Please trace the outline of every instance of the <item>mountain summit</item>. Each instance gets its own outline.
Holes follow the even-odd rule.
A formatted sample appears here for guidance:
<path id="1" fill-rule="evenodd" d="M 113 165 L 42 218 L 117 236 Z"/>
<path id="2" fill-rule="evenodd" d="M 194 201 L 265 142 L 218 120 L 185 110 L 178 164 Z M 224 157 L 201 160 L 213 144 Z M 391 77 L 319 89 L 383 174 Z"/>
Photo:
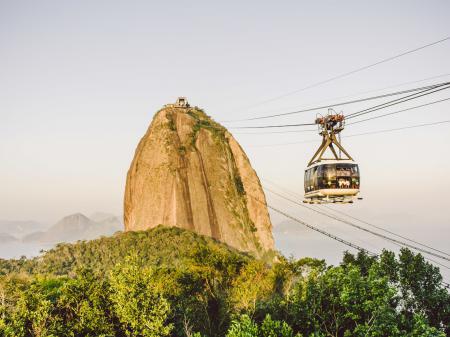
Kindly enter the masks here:
<path id="1" fill-rule="evenodd" d="M 179 98 L 175 104 L 169 104 L 156 113 L 150 126 L 138 146 L 127 176 L 124 205 L 124 219 L 126 231 L 142 230 L 155 227 L 161 224 L 183 228 L 212 237 L 240 250 L 251 251 L 259 254 L 274 248 L 272 229 L 265 198 L 260 182 L 245 153 L 230 133 L 222 126 L 215 122 L 198 107 L 190 107 L 185 98 Z"/>

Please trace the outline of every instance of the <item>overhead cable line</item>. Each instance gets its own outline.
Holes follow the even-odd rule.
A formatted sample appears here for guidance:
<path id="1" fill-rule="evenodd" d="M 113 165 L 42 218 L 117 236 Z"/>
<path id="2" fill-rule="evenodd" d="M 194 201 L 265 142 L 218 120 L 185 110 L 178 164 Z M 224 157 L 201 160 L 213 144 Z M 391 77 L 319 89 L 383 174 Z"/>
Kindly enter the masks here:
<path id="1" fill-rule="evenodd" d="M 330 101 L 363 95 L 371 93 L 378 92 L 385 90 L 399 87 L 407 85 L 412 84 L 423 82 L 439 78 L 450 76 L 450 73 L 442 74 L 417 80 L 405 82 L 400 83 L 381 88 L 368 90 L 360 92 L 349 94 L 344 96 L 340 96 L 326 99 L 318 100 L 310 103 L 312 104 L 316 104 L 324 102 L 328 102 Z M 240 119 L 238 120 L 222 120 L 219 122 L 223 123 L 236 122 L 245 121 L 248 119 Z M 277 112 L 281 110 L 280 108 L 273 108 L 273 109 L 262 111 L 266 113 Z M 290 107 L 283 107 L 282 109 L 298 109 L 297 106 L 292 106 Z"/>
<path id="2" fill-rule="evenodd" d="M 441 85 L 431 89 L 426 89 L 420 92 L 402 97 L 391 101 L 387 102 L 362 110 L 346 115 L 346 119 L 350 119 L 376 111 L 395 105 L 400 104 L 412 100 L 425 96 L 444 90 L 449 89 L 450 87 L 450 83 L 446 83 L 448 84 Z"/>
<path id="3" fill-rule="evenodd" d="M 408 111 L 427 106 L 439 103 L 450 100 L 450 98 L 446 98 L 444 99 L 443 99 L 427 103 L 404 109 L 392 112 L 377 116 L 369 118 L 348 123 L 345 125 L 347 126 L 364 122 L 384 117 L 401 113 L 402 112 Z M 260 134 L 277 134 L 294 133 L 313 132 L 317 132 L 317 129 L 309 129 L 305 130 L 291 130 L 283 131 L 261 132 L 255 132 L 251 133 L 241 132 L 233 133 L 236 134 L 258 135 Z"/>
<path id="4" fill-rule="evenodd" d="M 276 125 L 272 125 L 254 126 L 247 126 L 233 127 L 229 127 L 229 129 L 255 129 L 274 128 L 295 127 L 298 126 L 312 126 L 317 125 L 314 123 L 301 123 L 297 124 L 292 124 Z"/>
<path id="5" fill-rule="evenodd" d="M 284 212 L 268 204 L 267 207 L 272 210 L 306 227 L 322 234 L 334 240 L 344 244 L 357 250 L 368 254 L 375 257 L 379 257 L 379 254 L 374 253 L 364 248 L 345 240 L 311 225 L 303 221 Z M 442 280 L 441 280 L 440 284 L 443 284 L 446 288 L 450 288 L 450 284 Z M 436 263 L 448 269 L 448 267 L 437 262 Z M 424 257 L 424 258 L 434 262 L 436 262 L 432 260 Z"/>
<path id="6" fill-rule="evenodd" d="M 413 93 L 409 95 L 398 98 L 395 99 L 390 101 L 384 102 L 380 104 L 363 109 L 346 115 L 346 118 L 353 117 L 351 116 L 356 115 L 376 108 L 383 107 L 392 103 L 402 102 L 403 100 L 411 98 L 413 99 L 417 96 L 423 94 L 428 94 L 431 92 L 430 91 L 450 85 L 450 82 L 443 82 L 445 83 L 441 83 L 431 86 L 427 88 L 422 88 L 416 92 Z"/>
<path id="7" fill-rule="evenodd" d="M 379 257 L 379 254 L 374 253 L 362 247 L 336 236 L 316 227 L 309 224 L 293 216 L 289 215 L 289 214 L 278 209 L 268 204 L 267 207 L 272 210 L 310 229 L 320 233 L 334 240 L 344 244 L 359 251 L 363 252 L 374 257 Z M 441 279 L 441 284 L 443 284 L 446 288 L 450 288 L 450 284 L 442 280 Z M 434 262 L 448 269 L 448 267 L 432 260 L 424 257 L 424 258 Z"/>
<path id="8" fill-rule="evenodd" d="M 268 188 L 263 188 L 266 190 L 273 194 L 274 194 L 292 203 L 320 214 L 345 224 L 386 240 L 395 243 L 433 256 L 450 262 L 450 258 L 413 245 L 387 236 L 383 234 L 378 233 L 368 229 L 346 220 L 326 213 L 312 207 L 307 206 L 283 195 Z"/>
<path id="9" fill-rule="evenodd" d="M 345 116 L 346 119 L 350 119 L 354 118 L 383 109 L 412 100 L 438 92 L 443 90 L 450 89 L 450 81 L 445 83 L 430 87 L 419 92 L 380 104 L 349 114 Z M 229 127 L 229 129 L 253 129 L 276 128 L 280 128 L 302 126 L 306 126 L 317 125 L 314 123 L 300 123 L 296 124 L 283 124 L 271 125 L 249 126 L 243 126 Z"/>
<path id="10" fill-rule="evenodd" d="M 377 116 L 361 120 L 358 120 L 354 122 L 348 123 L 345 125 L 351 125 L 360 123 L 388 116 L 396 114 L 407 111 L 413 110 L 418 108 L 435 104 L 440 103 L 445 101 L 450 100 L 450 98 L 446 98 L 444 99 L 443 99 L 427 103 L 409 108 L 403 109 L 398 111 L 392 112 Z"/>
<path id="11" fill-rule="evenodd" d="M 325 205 L 320 206 L 335 212 L 360 222 L 372 227 L 391 234 L 406 240 L 420 245 L 435 251 L 446 255 L 450 257 L 449 253 L 436 249 L 427 245 L 406 237 L 395 233 L 384 228 L 370 223 L 366 221 L 339 210 L 330 207 Z M 261 178 L 261 180 L 273 185 L 274 186 L 295 197 L 302 198 L 304 197 L 298 193 L 297 193 L 279 185 L 265 178 Z M 434 262 L 436 261 L 429 259 Z M 449 267 L 443 266 L 447 268 Z"/>
<path id="12" fill-rule="evenodd" d="M 316 127 L 315 129 L 311 129 L 295 130 L 278 131 L 274 131 L 256 132 L 239 132 L 233 133 L 233 135 L 238 134 L 244 135 L 242 134 L 250 135 L 254 135 L 273 134 L 277 134 L 294 133 L 313 132 L 317 132 L 317 131 Z"/>
<path id="13" fill-rule="evenodd" d="M 436 264 L 439 265 L 439 266 L 444 268 L 450 270 L 450 267 L 447 266 L 435 260 L 425 256 L 423 256 L 424 259 Z M 443 282 L 441 283 L 448 284 L 444 282 Z"/>
<path id="14" fill-rule="evenodd" d="M 322 234 L 332 239 L 342 243 L 348 246 L 373 256 L 377 256 L 378 255 L 372 252 L 371 252 L 366 249 L 361 247 L 346 240 L 340 238 L 323 230 L 309 224 L 280 210 L 270 205 L 267 205 L 268 208 L 302 225 L 306 227 Z"/>
<path id="15" fill-rule="evenodd" d="M 325 205 L 322 205 L 322 207 L 350 218 L 365 224 L 369 226 L 388 233 L 414 243 L 432 250 L 446 255 L 450 257 L 450 254 L 440 250 L 434 248 L 427 245 L 414 240 L 398 234 L 379 226 L 370 223 L 364 220 L 360 219 L 341 211 L 332 208 Z"/>
<path id="16" fill-rule="evenodd" d="M 268 208 L 294 221 L 310 229 L 320 233 L 332 239 L 342 243 L 348 246 L 373 256 L 377 256 L 378 255 L 366 249 L 350 242 L 337 236 L 327 232 L 308 223 L 300 219 L 290 215 L 287 213 L 267 203 Z M 266 202 L 254 197 L 247 194 L 249 196 L 254 200 L 262 204 L 266 205 Z"/>
<path id="17" fill-rule="evenodd" d="M 280 186 L 273 182 L 263 178 L 261 179 L 279 188 L 296 197 L 302 197 L 297 193 L 289 190 L 285 188 Z M 450 267 L 447 266 L 437 261 L 426 256 L 423 256 L 424 259 L 434 263 L 446 269 L 450 269 Z M 343 212 L 342 212 L 335 210 L 337 212 L 364 223 L 368 223 L 362 220 L 353 217 Z M 444 281 L 440 282 L 447 287 L 449 287 L 450 285 Z M 419 244 L 431 249 L 434 250 L 434 248 L 426 246 L 417 242 Z M 394 243 L 393 244 L 401 248 L 402 246 L 398 244 Z M 416 241 L 405 238 L 406 239 L 413 242 L 416 242 Z M 330 208 L 325 206 L 323 206 L 331 210 L 333 210 L 333 209 Z M 448 255 L 447 253 L 443 252 L 441 253 Z M 442 251 L 436 250 L 440 253 Z M 393 233 L 391 233 L 395 235 L 397 234 Z M 384 230 L 388 232 L 390 231 Z M 381 226 L 380 229 L 382 229 Z"/>
<path id="18" fill-rule="evenodd" d="M 277 117 L 286 116 L 307 112 L 325 109 L 338 106 L 346 105 L 368 101 L 387 97 L 399 95 L 412 92 L 421 91 L 427 89 L 432 89 L 442 85 L 450 84 L 450 81 L 441 83 L 404 90 L 390 93 L 358 99 L 347 101 L 332 103 L 316 107 L 309 108 L 288 112 L 275 114 L 256 117 L 237 120 L 227 121 L 223 122 L 238 122 L 265 119 Z"/>
<path id="19" fill-rule="evenodd" d="M 360 136 L 367 135 L 383 133 L 390 132 L 398 131 L 408 129 L 417 128 L 421 127 L 438 125 L 443 124 L 450 123 L 450 120 L 445 120 L 443 121 L 434 122 L 430 123 L 420 124 L 404 127 L 391 129 L 379 130 L 380 131 L 367 132 L 358 134 L 354 134 L 345 136 L 345 138 Z"/>
<path id="20" fill-rule="evenodd" d="M 343 78 L 356 73 L 376 66 L 399 58 L 401 57 L 418 51 L 446 41 L 450 39 L 450 36 L 444 38 L 427 44 L 404 52 L 381 60 L 377 62 L 364 66 L 342 74 L 320 81 L 296 90 L 274 97 L 257 103 L 249 106 L 246 108 L 251 108 L 257 106 L 270 102 L 275 101 L 288 96 L 319 86 L 333 81 L 339 79 Z"/>
<path id="21" fill-rule="evenodd" d="M 362 133 L 343 136 L 341 137 L 344 138 L 355 137 L 360 136 L 376 134 L 398 131 L 408 129 L 424 127 L 450 123 L 450 120 L 446 120 L 442 121 L 434 122 L 430 123 L 420 124 L 409 126 L 397 128 L 380 130 L 376 131 Z M 251 146 L 252 147 L 274 147 L 279 146 L 292 145 L 310 143 L 316 143 L 317 141 L 318 140 L 314 140 L 310 139 L 312 140 L 308 140 L 297 142 L 280 143 L 276 144 L 259 145 Z"/>

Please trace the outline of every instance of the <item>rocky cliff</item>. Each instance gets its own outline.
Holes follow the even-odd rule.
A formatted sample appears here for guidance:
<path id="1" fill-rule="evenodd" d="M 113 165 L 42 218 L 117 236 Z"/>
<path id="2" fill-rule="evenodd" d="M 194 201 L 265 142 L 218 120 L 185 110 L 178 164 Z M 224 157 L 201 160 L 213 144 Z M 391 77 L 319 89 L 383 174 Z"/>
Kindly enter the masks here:
<path id="1" fill-rule="evenodd" d="M 272 227 L 266 205 L 265 197 L 258 178 L 242 148 L 228 131 L 205 114 L 201 109 L 183 104 L 166 106 L 156 113 L 150 126 L 138 146 L 127 176 L 124 204 L 124 219 L 126 231 L 142 230 L 155 227 L 160 224 L 188 229 L 200 234 L 210 236 L 241 250 L 250 251 L 260 254 L 273 248 Z"/>

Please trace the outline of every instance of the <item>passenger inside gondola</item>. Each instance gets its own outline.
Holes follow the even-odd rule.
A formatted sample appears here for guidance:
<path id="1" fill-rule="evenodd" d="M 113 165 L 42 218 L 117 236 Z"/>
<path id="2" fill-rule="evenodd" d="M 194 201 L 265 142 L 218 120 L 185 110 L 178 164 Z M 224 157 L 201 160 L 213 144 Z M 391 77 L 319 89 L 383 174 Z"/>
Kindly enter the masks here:
<path id="1" fill-rule="evenodd" d="M 343 164 L 324 164 L 313 167 L 305 171 L 305 192 L 309 192 L 324 189 L 359 189 L 359 172 L 357 164 L 341 163 Z"/>

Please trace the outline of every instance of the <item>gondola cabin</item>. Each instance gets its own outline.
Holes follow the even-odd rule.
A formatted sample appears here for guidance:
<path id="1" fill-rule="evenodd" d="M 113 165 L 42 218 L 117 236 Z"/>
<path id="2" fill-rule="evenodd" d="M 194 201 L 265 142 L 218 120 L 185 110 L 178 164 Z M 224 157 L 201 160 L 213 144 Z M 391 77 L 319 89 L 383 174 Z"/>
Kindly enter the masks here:
<path id="1" fill-rule="evenodd" d="M 344 115 L 329 112 L 325 117 L 318 117 L 315 122 L 319 127 L 319 133 L 322 137 L 322 143 L 308 164 L 304 177 L 305 203 L 352 203 L 355 196 L 358 195 L 360 187 L 360 173 L 358 165 L 349 154 L 342 146 L 336 136 L 344 129 Z M 327 150 L 332 153 L 332 158 L 323 158 Z"/>
<path id="2" fill-rule="evenodd" d="M 305 171 L 304 182 L 305 198 L 312 202 L 352 202 L 352 199 L 359 193 L 360 179 L 360 174 L 358 165 L 353 160 L 326 160 L 310 165 Z"/>

